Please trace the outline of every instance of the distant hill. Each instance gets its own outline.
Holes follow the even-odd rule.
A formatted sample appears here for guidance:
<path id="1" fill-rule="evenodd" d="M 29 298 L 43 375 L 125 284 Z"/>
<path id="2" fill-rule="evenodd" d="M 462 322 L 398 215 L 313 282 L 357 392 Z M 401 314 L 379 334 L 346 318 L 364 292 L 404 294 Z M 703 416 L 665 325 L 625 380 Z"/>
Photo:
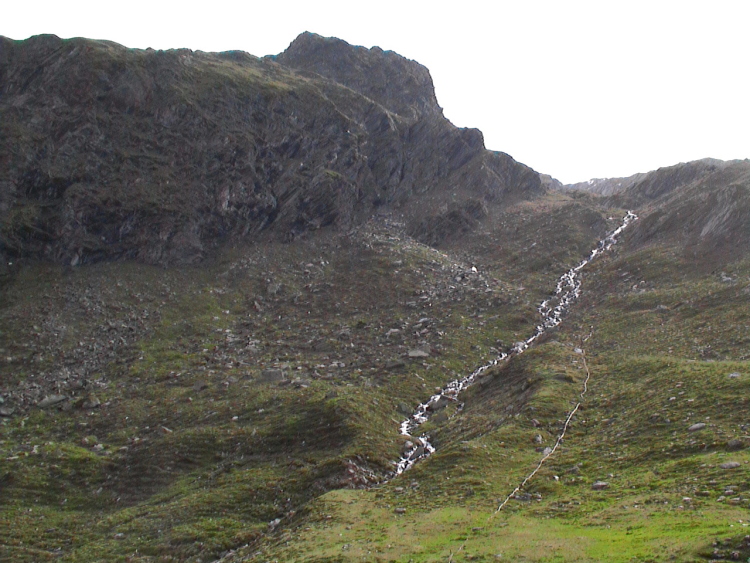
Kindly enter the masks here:
<path id="1" fill-rule="evenodd" d="M 608 205 L 638 210 L 643 219 L 633 228 L 632 241 L 641 246 L 661 241 L 702 262 L 705 266 L 738 259 L 750 253 L 750 223 L 746 220 L 750 211 L 750 160 L 723 161 L 716 159 L 703 159 L 671 166 L 625 178 L 595 179 L 581 183 L 558 186 L 562 191 L 583 192 L 603 196 Z"/>
<path id="2" fill-rule="evenodd" d="M 750 160 L 725 162 L 701 161 L 660 169 L 646 175 L 643 179 L 613 196 L 611 200 L 620 205 L 639 206 L 642 219 L 633 230 L 632 239 L 635 244 L 642 246 L 659 242 L 668 244 L 707 267 L 713 267 L 750 256 Z"/>

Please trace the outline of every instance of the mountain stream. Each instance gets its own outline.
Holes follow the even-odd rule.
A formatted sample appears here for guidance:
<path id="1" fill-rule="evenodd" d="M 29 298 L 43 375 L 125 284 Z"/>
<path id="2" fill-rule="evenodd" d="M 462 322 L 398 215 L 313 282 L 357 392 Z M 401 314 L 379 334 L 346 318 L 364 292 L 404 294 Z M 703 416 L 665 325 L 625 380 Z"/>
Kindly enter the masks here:
<path id="1" fill-rule="evenodd" d="M 403 455 L 396 464 L 394 477 L 408 470 L 418 461 L 427 457 L 435 452 L 435 447 L 431 444 L 429 435 L 415 436 L 421 425 L 427 421 L 433 413 L 448 402 L 457 401 L 460 393 L 471 385 L 488 369 L 511 357 L 521 354 L 550 329 L 559 325 L 568 309 L 581 295 L 581 285 L 580 272 L 598 255 L 611 249 L 617 242 L 618 237 L 637 217 L 632 211 L 628 211 L 619 227 L 602 239 L 586 258 L 559 278 L 553 295 L 541 303 L 538 308 L 542 321 L 535 329 L 532 335 L 524 341 L 517 342 L 507 351 L 500 354 L 488 363 L 479 367 L 462 378 L 451 381 L 438 392 L 419 405 L 411 416 L 401 423 L 400 430 L 402 435 L 409 437 Z"/>

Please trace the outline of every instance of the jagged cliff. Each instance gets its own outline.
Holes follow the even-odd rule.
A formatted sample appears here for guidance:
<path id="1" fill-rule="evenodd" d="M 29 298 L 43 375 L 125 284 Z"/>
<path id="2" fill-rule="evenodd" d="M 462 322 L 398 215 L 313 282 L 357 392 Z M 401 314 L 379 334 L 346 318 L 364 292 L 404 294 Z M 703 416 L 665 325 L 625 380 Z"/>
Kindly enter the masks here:
<path id="1" fill-rule="evenodd" d="M 427 68 L 391 52 L 353 46 L 305 32 L 281 55 L 259 59 L 243 52 L 207 53 L 185 50 L 132 50 L 110 42 L 40 36 L 19 42 L 0 37 L 0 250 L 6 256 L 33 256 L 73 264 L 125 257 L 156 264 L 199 261 L 220 242 L 269 236 L 287 241 L 323 227 L 351 228 L 383 206 L 400 208 L 418 237 L 425 216 L 450 222 L 457 208 L 475 209 L 513 197 L 531 198 L 543 191 L 538 174 L 504 154 L 486 151 L 480 131 L 456 128 L 442 115 Z M 433 231 L 423 236 L 439 243 Z"/>

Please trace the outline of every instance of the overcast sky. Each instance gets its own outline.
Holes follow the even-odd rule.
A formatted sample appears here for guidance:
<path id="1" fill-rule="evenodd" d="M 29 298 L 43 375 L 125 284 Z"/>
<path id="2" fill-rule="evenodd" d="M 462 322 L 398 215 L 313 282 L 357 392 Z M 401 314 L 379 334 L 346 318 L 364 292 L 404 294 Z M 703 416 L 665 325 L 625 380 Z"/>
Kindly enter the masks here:
<path id="1" fill-rule="evenodd" d="M 483 2 L 467 0 L 449 3 L 410 0 L 365 2 L 323 0 L 260 2 L 130 0 L 126 2 L 38 0 L 6 3 L 0 23 L 0 35 L 20 40 L 39 33 L 113 40 L 128 47 L 163 49 L 185 47 L 203 51 L 243 50 L 258 56 L 280 53 L 303 30 L 338 37 L 354 44 L 393 50 L 428 67 L 435 83 L 437 98 L 446 115 L 456 126 L 481 128 L 487 148 L 506 152 L 525 164 L 568 183 L 596 177 L 624 176 L 703 157 L 727 159 L 750 158 L 750 0 L 675 1 L 665 0 L 532 1 L 526 0 Z"/>

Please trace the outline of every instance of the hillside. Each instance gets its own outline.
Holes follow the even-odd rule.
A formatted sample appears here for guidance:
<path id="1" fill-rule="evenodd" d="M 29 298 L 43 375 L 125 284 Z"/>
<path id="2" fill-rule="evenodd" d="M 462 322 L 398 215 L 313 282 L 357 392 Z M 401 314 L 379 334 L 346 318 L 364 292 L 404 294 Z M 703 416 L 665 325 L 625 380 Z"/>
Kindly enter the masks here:
<path id="1" fill-rule="evenodd" d="M 455 128 L 442 116 L 427 69 L 396 54 L 361 48 L 311 34 L 303 34 L 279 57 L 260 59 L 242 52 L 136 51 L 109 42 L 39 36 L 22 42 L 0 38 L 0 158 L 3 173 L 0 183 L 0 250 L 7 258 L 34 257 L 69 265 L 128 257 L 149 264 L 192 263 L 207 258 L 220 243 L 266 239 L 291 240 L 329 225 L 343 231 L 357 226 L 382 207 L 415 205 L 422 220 L 426 208 L 438 218 L 447 212 L 442 207 L 478 209 L 511 198 L 531 198 L 543 193 L 538 174 L 503 154 L 485 150 L 480 131 Z M 384 91 L 367 87 L 377 73 L 394 77 Z M 328 49 L 338 50 L 326 68 L 314 61 Z"/>
<path id="2" fill-rule="evenodd" d="M 240 52 L 135 51 L 107 42 L 41 36 L 21 42 L 0 40 L 0 403 L 0 560 L 17 561 L 553 561 L 733 561 L 749 559 L 750 455 L 746 413 L 750 368 L 750 164 L 701 160 L 645 173 L 607 196 L 564 188 L 504 154 L 485 150 L 480 131 L 456 129 L 441 114 L 427 69 L 394 53 L 304 33 L 278 56 L 258 59 Z M 523 354 L 512 353 L 544 322 L 537 307 L 551 296 L 558 281 L 598 248 L 597 256 L 578 270 L 581 294 Z M 396 477 L 396 464 L 419 440 L 399 430 L 420 404 L 437 395 L 421 428 L 436 451 Z M 456 398 L 444 386 L 507 354 Z M 628 208 L 638 215 L 606 250 L 599 242 L 621 224 Z"/>

